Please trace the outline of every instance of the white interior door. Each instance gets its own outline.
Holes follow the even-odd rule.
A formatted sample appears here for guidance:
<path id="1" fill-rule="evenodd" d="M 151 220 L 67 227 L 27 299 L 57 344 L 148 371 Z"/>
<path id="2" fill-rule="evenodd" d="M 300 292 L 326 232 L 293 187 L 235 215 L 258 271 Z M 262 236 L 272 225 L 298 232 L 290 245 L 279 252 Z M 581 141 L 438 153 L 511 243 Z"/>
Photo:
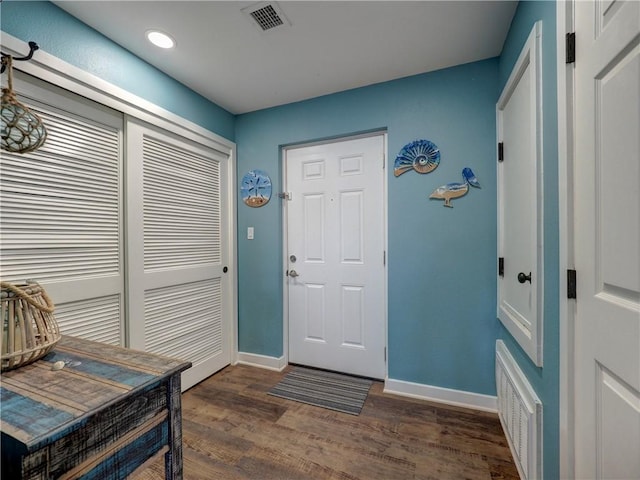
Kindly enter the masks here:
<path id="1" fill-rule="evenodd" d="M 191 361 L 194 365 L 182 375 L 183 389 L 188 388 L 229 364 L 231 360 L 232 277 L 228 272 L 230 246 L 226 233 L 229 229 L 228 155 L 188 140 L 134 119 L 127 119 L 127 192 L 129 315 L 129 338 L 131 347 Z"/>
<path id="2" fill-rule="evenodd" d="M 332 143 L 286 150 L 286 184 L 292 198 L 287 203 L 289 362 L 377 378 L 385 378 L 386 321 L 384 187 L 384 158 L 385 136 L 378 135 Z"/>
<path id="3" fill-rule="evenodd" d="M 615 1 L 579 2 L 575 5 L 576 49 L 575 80 L 575 261 L 578 281 L 575 326 L 575 472 L 577 478 L 602 479 L 640 479 L 640 148 L 640 3 Z"/>
<path id="4" fill-rule="evenodd" d="M 503 146 L 503 158 L 498 165 L 498 204 L 499 212 L 498 235 L 499 242 L 498 253 L 503 263 L 503 271 L 498 280 L 498 317 L 538 367 L 542 365 L 542 237 L 541 126 L 540 110 L 541 90 L 539 66 L 540 24 L 536 23 L 497 103 L 498 128 L 498 140 Z"/>

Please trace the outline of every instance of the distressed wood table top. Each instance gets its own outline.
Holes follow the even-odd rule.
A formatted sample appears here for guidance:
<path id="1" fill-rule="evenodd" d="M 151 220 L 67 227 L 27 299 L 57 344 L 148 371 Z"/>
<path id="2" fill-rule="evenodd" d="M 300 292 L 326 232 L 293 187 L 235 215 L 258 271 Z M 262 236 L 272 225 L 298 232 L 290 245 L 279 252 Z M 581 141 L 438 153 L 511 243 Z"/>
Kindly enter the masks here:
<path id="1" fill-rule="evenodd" d="M 188 368 L 190 363 L 161 356 L 89 341 L 65 335 L 53 351 L 37 362 L 3 374 L 0 389 L 1 412 L 0 417 L 0 429 L 3 435 L 9 435 L 21 443 L 30 452 L 40 449 L 82 427 L 85 420 L 98 411 L 107 408 L 123 398 L 154 386 L 160 381 Z M 58 361 L 66 362 L 62 370 L 53 370 L 52 365 Z"/>

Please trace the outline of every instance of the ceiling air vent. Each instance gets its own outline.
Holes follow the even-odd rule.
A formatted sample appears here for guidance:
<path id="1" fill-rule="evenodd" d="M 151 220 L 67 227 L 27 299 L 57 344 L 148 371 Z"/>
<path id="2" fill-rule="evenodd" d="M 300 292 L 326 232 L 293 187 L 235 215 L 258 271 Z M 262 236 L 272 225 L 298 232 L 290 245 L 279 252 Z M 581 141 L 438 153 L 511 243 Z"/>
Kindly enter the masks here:
<path id="1" fill-rule="evenodd" d="M 241 10 L 242 12 L 253 20 L 252 22 L 259 30 L 264 32 L 273 30 L 282 27 L 290 26 L 290 23 L 276 2 L 261 2 Z"/>

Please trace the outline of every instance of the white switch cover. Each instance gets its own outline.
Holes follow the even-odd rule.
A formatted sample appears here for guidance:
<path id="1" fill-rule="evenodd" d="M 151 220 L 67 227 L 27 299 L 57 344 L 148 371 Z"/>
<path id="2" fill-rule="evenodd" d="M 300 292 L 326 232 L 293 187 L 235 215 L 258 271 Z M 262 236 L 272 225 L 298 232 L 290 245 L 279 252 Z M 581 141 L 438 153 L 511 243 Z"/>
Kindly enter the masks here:
<path id="1" fill-rule="evenodd" d="M 253 240 L 254 238 L 254 227 L 248 227 L 247 230 L 247 239 L 249 240 Z"/>

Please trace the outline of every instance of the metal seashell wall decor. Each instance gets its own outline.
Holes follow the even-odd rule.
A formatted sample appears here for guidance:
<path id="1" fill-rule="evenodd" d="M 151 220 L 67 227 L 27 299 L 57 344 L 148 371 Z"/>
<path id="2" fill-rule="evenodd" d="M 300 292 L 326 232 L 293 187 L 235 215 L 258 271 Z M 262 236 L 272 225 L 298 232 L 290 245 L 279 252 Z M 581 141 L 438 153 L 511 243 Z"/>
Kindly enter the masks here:
<path id="1" fill-rule="evenodd" d="M 404 146 L 399 153 L 395 160 L 394 167 L 394 174 L 396 177 L 412 169 L 419 173 L 424 174 L 433 171 L 440 164 L 440 153 L 438 147 L 432 142 L 428 140 L 416 140 Z"/>
<path id="2" fill-rule="evenodd" d="M 47 135 L 47 131 L 40 117 L 33 112 L 26 106 L 17 100 L 13 87 L 13 60 L 28 60 L 39 47 L 35 42 L 29 42 L 30 51 L 27 56 L 15 59 L 11 56 L 3 53 L 1 61 L 3 73 L 6 68 L 8 76 L 7 87 L 2 89 L 2 93 L 0 113 L 1 127 L 1 146 L 3 150 L 15 153 L 28 153 L 40 148 L 45 142 Z"/>

